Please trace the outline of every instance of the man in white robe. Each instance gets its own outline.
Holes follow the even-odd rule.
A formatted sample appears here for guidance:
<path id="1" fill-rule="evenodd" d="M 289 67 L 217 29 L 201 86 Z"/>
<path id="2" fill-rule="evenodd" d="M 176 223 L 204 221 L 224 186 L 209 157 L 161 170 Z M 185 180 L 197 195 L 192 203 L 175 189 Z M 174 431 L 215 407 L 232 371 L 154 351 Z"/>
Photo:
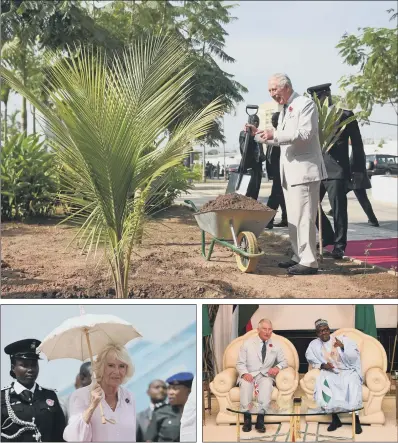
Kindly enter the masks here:
<path id="1" fill-rule="evenodd" d="M 333 431 L 342 426 L 342 424 L 337 414 L 332 411 L 343 410 L 351 411 L 362 407 L 362 386 L 363 380 L 361 369 L 360 353 L 357 345 L 354 341 L 343 335 L 339 336 L 332 335 L 327 321 L 319 318 L 315 323 L 317 339 L 313 340 L 310 344 L 306 352 L 306 358 L 308 362 L 313 368 L 320 369 L 320 374 L 316 381 L 314 393 L 314 399 L 320 407 L 332 413 L 332 422 L 328 428 L 328 431 Z M 362 433 L 358 412 L 356 413 L 356 434 Z"/>

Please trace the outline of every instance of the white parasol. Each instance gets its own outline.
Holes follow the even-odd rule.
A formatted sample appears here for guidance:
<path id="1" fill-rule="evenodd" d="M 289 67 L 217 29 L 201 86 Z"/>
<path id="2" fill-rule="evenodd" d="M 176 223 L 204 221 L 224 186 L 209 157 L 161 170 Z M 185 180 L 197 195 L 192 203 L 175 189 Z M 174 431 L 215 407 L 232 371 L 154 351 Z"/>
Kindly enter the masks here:
<path id="1" fill-rule="evenodd" d="M 83 361 L 89 358 L 93 366 L 93 356 L 97 355 L 107 344 L 117 344 L 123 346 L 134 338 L 142 337 L 140 333 L 129 323 L 113 315 L 100 315 L 86 314 L 81 307 L 81 315 L 66 320 L 58 327 L 53 330 L 42 342 L 37 350 L 44 353 L 48 360 L 52 360 L 64 358 L 71 358 Z M 101 417 L 103 425 L 107 421 L 104 416 L 102 405 L 100 402 Z M 96 378 L 94 371 L 93 373 L 94 378 Z"/>

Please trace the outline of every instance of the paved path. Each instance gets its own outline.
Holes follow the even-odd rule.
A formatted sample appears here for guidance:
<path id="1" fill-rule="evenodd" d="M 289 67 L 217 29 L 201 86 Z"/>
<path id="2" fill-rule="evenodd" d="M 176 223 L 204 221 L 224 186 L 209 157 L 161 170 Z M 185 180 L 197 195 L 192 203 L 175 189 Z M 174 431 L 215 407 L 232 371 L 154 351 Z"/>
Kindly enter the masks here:
<path id="1" fill-rule="evenodd" d="M 371 190 L 369 190 L 368 194 L 375 213 L 381 226 L 377 228 L 368 225 L 366 216 L 352 191 L 348 195 L 348 211 L 349 217 L 348 236 L 348 240 L 367 240 L 398 237 L 398 205 L 379 202 L 373 200 Z M 226 182 L 221 180 L 217 181 L 212 181 L 202 184 L 197 184 L 189 196 L 177 199 L 175 203 L 183 203 L 184 199 L 188 198 L 194 202 L 199 208 L 208 201 L 214 199 L 219 195 L 225 193 L 226 186 Z M 272 182 L 262 182 L 260 193 L 259 200 L 266 204 L 271 191 Z M 288 235 L 288 228 L 274 228 L 272 232 L 281 235 Z M 330 205 L 326 196 L 323 202 L 323 207 L 326 211 L 330 209 Z M 331 221 L 333 226 L 332 217 L 328 217 Z M 276 218 L 277 222 L 279 218 L 278 213 Z"/>

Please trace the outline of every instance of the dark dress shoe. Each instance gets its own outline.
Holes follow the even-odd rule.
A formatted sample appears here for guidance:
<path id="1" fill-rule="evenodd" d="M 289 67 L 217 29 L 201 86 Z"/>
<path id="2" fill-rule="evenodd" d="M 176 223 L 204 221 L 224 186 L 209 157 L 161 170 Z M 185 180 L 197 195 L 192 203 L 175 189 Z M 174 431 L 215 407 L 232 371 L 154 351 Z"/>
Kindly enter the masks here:
<path id="1" fill-rule="evenodd" d="M 298 264 L 298 263 L 292 260 L 288 260 L 290 261 L 282 262 L 278 263 L 278 267 L 285 269 L 286 269 Z"/>
<path id="2" fill-rule="evenodd" d="M 360 422 L 359 417 L 357 414 L 355 417 L 355 433 L 357 434 L 361 434 L 362 432 L 362 428 Z"/>
<path id="3" fill-rule="evenodd" d="M 332 414 L 332 422 L 327 429 L 328 432 L 332 432 L 336 430 L 338 428 L 342 426 L 340 419 L 337 414 Z"/>
<path id="4" fill-rule="evenodd" d="M 256 426 L 255 424 L 255 429 L 260 433 L 265 433 L 266 431 L 266 429 L 264 423 L 264 415 L 260 414 L 257 417 Z"/>
<path id="5" fill-rule="evenodd" d="M 331 254 L 334 259 L 342 259 L 344 257 L 345 253 L 345 251 L 339 248 L 334 248 Z"/>
<path id="6" fill-rule="evenodd" d="M 249 414 L 244 414 L 244 423 L 242 429 L 243 432 L 250 432 L 252 429 L 252 424 L 251 415 Z"/>
<path id="7" fill-rule="evenodd" d="M 287 272 L 291 275 L 312 275 L 317 273 L 318 272 L 318 268 L 313 268 L 305 266 L 298 264 L 288 268 Z"/>
<path id="8" fill-rule="evenodd" d="M 379 222 L 377 220 L 373 220 L 372 222 L 372 220 L 368 220 L 368 224 L 369 224 L 374 227 L 379 227 Z"/>
<path id="9" fill-rule="evenodd" d="M 282 227 L 288 227 L 288 222 L 286 220 L 281 220 L 279 223 L 275 223 L 273 226 L 277 228 Z"/>
<path id="10" fill-rule="evenodd" d="M 274 225 L 273 223 L 273 219 L 266 225 L 266 229 L 273 229 Z"/>

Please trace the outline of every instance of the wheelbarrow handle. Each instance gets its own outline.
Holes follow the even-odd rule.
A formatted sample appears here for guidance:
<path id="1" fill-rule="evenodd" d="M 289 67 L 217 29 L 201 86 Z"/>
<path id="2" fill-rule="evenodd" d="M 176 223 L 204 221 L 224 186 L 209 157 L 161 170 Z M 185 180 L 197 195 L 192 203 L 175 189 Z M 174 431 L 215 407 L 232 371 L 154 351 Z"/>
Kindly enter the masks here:
<path id="1" fill-rule="evenodd" d="M 184 200 L 184 204 L 185 202 L 186 204 L 191 206 L 195 212 L 198 212 L 198 209 L 194 203 L 190 200 Z"/>

